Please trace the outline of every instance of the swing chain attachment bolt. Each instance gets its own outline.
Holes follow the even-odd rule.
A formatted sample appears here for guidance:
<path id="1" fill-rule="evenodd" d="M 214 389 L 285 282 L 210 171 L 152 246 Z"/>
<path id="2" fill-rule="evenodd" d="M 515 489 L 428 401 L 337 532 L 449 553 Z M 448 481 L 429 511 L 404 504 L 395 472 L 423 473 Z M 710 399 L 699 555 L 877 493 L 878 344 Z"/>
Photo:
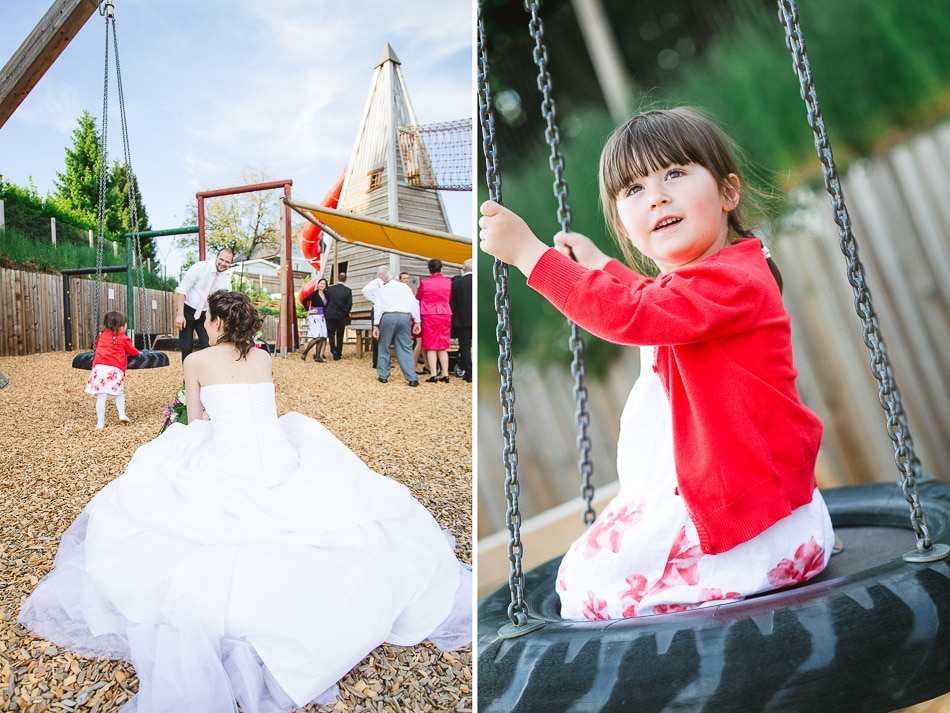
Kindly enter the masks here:
<path id="1" fill-rule="evenodd" d="M 950 555 L 950 545 L 943 543 L 932 543 L 929 549 L 925 550 L 918 548 L 907 553 L 902 556 L 903 560 L 910 563 L 927 563 L 942 560 Z"/>

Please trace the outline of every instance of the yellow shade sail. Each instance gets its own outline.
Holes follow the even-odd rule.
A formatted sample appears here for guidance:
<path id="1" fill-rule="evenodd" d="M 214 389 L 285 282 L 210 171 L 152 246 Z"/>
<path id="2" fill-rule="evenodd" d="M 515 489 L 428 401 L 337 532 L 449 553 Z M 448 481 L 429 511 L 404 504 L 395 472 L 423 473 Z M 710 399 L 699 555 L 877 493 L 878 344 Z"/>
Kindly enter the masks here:
<path id="1" fill-rule="evenodd" d="M 307 205 L 290 201 L 285 201 L 290 207 L 337 239 L 350 243 L 394 253 L 427 259 L 437 258 L 447 265 L 461 266 L 464 260 L 472 258 L 472 239 L 464 237 L 411 225 L 385 221 L 349 212 L 324 207 Z"/>

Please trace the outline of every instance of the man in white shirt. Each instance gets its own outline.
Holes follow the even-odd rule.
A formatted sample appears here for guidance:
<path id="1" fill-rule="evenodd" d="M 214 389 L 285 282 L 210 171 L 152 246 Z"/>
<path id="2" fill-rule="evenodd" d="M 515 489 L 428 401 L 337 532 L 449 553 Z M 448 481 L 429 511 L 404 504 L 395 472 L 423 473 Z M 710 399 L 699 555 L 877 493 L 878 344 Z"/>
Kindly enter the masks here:
<path id="1" fill-rule="evenodd" d="M 378 381 L 387 384 L 391 369 L 391 347 L 395 347 L 398 363 L 409 385 L 413 387 L 418 386 L 412 347 L 412 335 L 420 332 L 420 311 L 419 304 L 408 285 L 396 280 L 391 280 L 381 287 L 377 295 L 376 307 L 374 311 L 374 322 L 373 335 L 379 344 L 377 364 Z"/>
<path id="2" fill-rule="evenodd" d="M 377 277 L 365 285 L 362 289 L 363 296 L 373 304 L 371 319 L 374 325 L 376 323 L 376 304 L 381 287 L 390 281 L 389 270 L 388 266 L 382 266 L 377 269 Z M 373 335 L 372 342 L 372 367 L 377 369 L 378 351 L 378 339 Z"/>
<path id="3" fill-rule="evenodd" d="M 197 262 L 188 269 L 175 291 L 176 309 L 175 325 L 179 332 L 180 347 L 183 361 L 194 349 L 194 332 L 198 334 L 199 348 L 205 348 L 210 344 L 205 325 L 207 301 L 211 293 L 221 290 L 231 290 L 230 277 L 227 271 L 233 261 L 233 251 L 229 248 L 222 248 L 214 260 L 206 260 Z"/>

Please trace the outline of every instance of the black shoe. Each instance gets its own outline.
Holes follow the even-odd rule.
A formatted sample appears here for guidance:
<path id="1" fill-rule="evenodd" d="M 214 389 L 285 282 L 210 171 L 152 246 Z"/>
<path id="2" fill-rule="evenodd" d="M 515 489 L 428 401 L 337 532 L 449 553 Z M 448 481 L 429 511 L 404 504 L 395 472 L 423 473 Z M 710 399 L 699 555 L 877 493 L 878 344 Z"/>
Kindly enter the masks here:
<path id="1" fill-rule="evenodd" d="M 333 360 L 340 360 L 341 358 L 341 356 L 339 355 L 334 355 L 333 358 Z"/>
<path id="2" fill-rule="evenodd" d="M 380 377 L 378 377 L 378 381 L 381 383 L 388 383 L 388 378 Z"/>
<path id="3" fill-rule="evenodd" d="M 444 383 L 449 383 L 449 377 L 447 376 L 443 376 L 445 377 L 442 377 L 438 380 Z"/>
<path id="4" fill-rule="evenodd" d="M 425 380 L 428 383 L 437 383 L 438 379 L 435 375 Z"/>
<path id="5" fill-rule="evenodd" d="M 420 385 L 419 384 L 418 380 L 408 381 L 408 386 L 413 387 L 417 387 Z"/>

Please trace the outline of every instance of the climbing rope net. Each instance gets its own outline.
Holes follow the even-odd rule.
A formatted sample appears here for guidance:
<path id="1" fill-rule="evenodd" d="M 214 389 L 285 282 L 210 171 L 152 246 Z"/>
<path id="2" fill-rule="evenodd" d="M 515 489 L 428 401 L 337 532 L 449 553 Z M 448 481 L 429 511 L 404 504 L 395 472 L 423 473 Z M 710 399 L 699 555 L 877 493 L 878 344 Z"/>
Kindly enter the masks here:
<path id="1" fill-rule="evenodd" d="M 434 124 L 399 127 L 398 135 L 406 181 L 416 187 L 437 190 L 472 191 L 472 119 L 462 119 Z"/>

